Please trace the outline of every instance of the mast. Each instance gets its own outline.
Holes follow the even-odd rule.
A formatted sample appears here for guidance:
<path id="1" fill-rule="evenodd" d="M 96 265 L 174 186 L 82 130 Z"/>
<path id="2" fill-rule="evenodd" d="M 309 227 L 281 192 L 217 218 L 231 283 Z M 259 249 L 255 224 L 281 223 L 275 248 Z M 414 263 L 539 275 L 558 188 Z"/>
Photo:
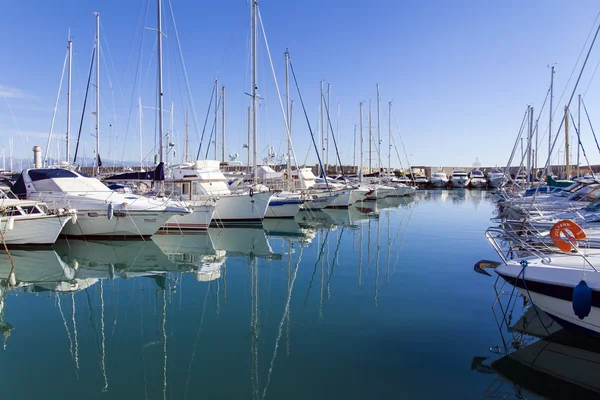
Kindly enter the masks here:
<path id="1" fill-rule="evenodd" d="M 95 12 L 94 14 L 96 17 L 95 53 L 96 63 L 96 108 L 95 112 L 96 120 L 96 125 L 95 129 L 96 137 L 96 174 L 99 175 L 100 171 L 100 157 L 99 153 L 100 147 L 99 135 L 100 131 L 100 115 L 99 111 L 100 105 L 100 91 L 99 87 L 100 73 L 100 64 L 99 60 L 100 52 L 100 42 L 99 38 L 100 28 L 100 16 L 99 12 Z"/>
<path id="2" fill-rule="evenodd" d="M 171 103 L 171 107 L 169 115 L 169 128 L 167 132 L 166 154 L 165 157 L 166 165 L 169 165 L 169 152 L 172 147 L 172 145 L 174 146 L 173 140 L 174 134 L 174 103 L 173 100 Z"/>
<path id="3" fill-rule="evenodd" d="M 289 134 L 287 136 L 287 173 L 288 179 L 292 179 L 291 168 L 291 111 L 290 103 L 289 80 L 289 52 L 286 48 L 285 55 L 285 80 L 286 102 L 286 115 L 287 129 Z"/>
<path id="4" fill-rule="evenodd" d="M 363 103 L 362 100 L 359 104 L 360 110 L 360 120 L 359 124 L 360 128 L 359 132 L 360 134 L 360 149 L 359 164 L 360 162 L 359 172 L 362 170 L 363 162 Z"/>
<path id="5" fill-rule="evenodd" d="M 256 10 L 258 6 L 258 1 L 252 0 L 251 21 L 252 26 L 251 53 L 252 64 L 251 68 L 252 80 L 252 123 L 253 157 L 253 175 L 254 183 L 256 184 L 258 180 L 257 161 L 257 97 L 257 59 L 256 55 L 257 39 L 257 14 Z"/>
<path id="6" fill-rule="evenodd" d="M 225 86 L 222 86 L 221 91 L 222 104 L 221 109 L 222 120 L 221 123 L 222 132 L 221 149 L 222 162 L 225 163 L 226 159 L 225 158 Z"/>
<path id="7" fill-rule="evenodd" d="M 158 41 L 158 87 L 158 120 L 159 128 L 158 126 L 159 140 L 159 163 L 163 163 L 163 83 L 162 70 L 163 66 L 162 59 L 162 23 L 161 0 L 157 0 L 158 14 L 158 25 L 157 29 Z"/>
<path id="8" fill-rule="evenodd" d="M 327 128 L 326 132 L 326 136 L 325 143 L 326 141 L 325 160 L 325 164 L 329 170 L 329 162 L 328 158 L 329 154 L 329 143 L 330 123 L 326 124 Z M 328 82 L 327 89 L 327 100 L 326 107 L 327 105 L 327 110 L 330 110 L 330 95 L 331 83 Z M 328 111 L 328 117 L 328 121 L 330 118 L 330 114 Z"/>
<path id="9" fill-rule="evenodd" d="M 189 157 L 188 158 L 189 133 L 189 108 L 186 108 L 185 133 L 185 161 L 187 164 Z"/>
<path id="10" fill-rule="evenodd" d="M 566 169 L 565 171 L 566 179 L 568 180 L 570 175 L 569 166 L 569 125 L 568 106 L 565 106 L 565 160 L 565 165 Z"/>
<path id="11" fill-rule="evenodd" d="M 380 174 L 381 172 L 381 144 L 380 123 L 380 94 L 379 85 L 377 82 L 376 86 L 377 90 L 377 133 L 378 137 L 377 150 L 377 160 L 378 170 Z"/>
<path id="12" fill-rule="evenodd" d="M 248 122 L 247 133 L 247 172 L 250 173 L 250 149 L 251 129 L 251 109 L 252 108 L 248 107 L 247 114 L 247 124 Z"/>
<path id="13" fill-rule="evenodd" d="M 390 175 L 391 167 L 391 142 L 392 144 L 391 137 L 391 131 L 392 133 L 391 124 L 392 106 L 392 102 L 389 102 L 388 119 L 388 176 Z"/>
<path id="14" fill-rule="evenodd" d="M 372 105 L 370 100 L 369 102 L 369 173 L 373 172 L 372 171 Z"/>
<path id="15" fill-rule="evenodd" d="M 551 68 L 551 77 L 550 92 L 549 115 L 549 136 L 548 148 L 549 150 L 548 155 L 549 163 L 548 161 L 549 168 L 548 175 L 552 175 L 551 159 L 552 137 L 552 133 L 553 99 L 553 83 L 554 69 L 554 65 Z"/>
<path id="16" fill-rule="evenodd" d="M 217 140 L 218 118 L 218 78 L 215 78 L 214 92 L 215 100 L 214 121 L 214 159 L 217 160 Z"/>
<path id="17" fill-rule="evenodd" d="M 339 128 L 340 110 L 340 104 L 338 101 L 337 106 L 337 114 L 336 127 L 336 131 L 335 136 L 336 134 L 339 139 Z M 343 166 L 340 164 L 341 175 L 343 176 L 344 175 Z M 336 154 L 337 152 L 337 145 L 336 147 Z M 336 168 L 336 175 L 337 173 L 337 166 Z M 332 135 L 333 137 L 333 132 Z M 338 156 L 339 158 L 339 153 Z"/>
<path id="18" fill-rule="evenodd" d="M 143 119 L 142 108 L 141 97 L 138 98 L 139 118 L 139 129 L 140 151 L 140 171 L 144 170 L 143 169 L 143 139 L 142 141 L 143 135 Z"/>
<path id="19" fill-rule="evenodd" d="M 323 84 L 324 80 L 320 81 L 320 123 L 321 143 L 321 147 L 320 151 L 322 156 L 325 149 L 324 142 L 325 133 L 324 132 L 324 122 L 323 103 L 324 99 L 323 98 Z M 321 168 L 321 176 L 324 177 L 326 176 L 323 165 Z"/>
<path id="20" fill-rule="evenodd" d="M 354 134 L 353 139 L 354 137 L 353 144 L 353 166 L 356 166 L 356 139 L 357 127 L 355 124 L 354 130 Z"/>
<path id="21" fill-rule="evenodd" d="M 69 33 L 68 46 L 69 59 L 68 68 L 67 96 L 67 116 L 66 139 L 66 160 L 68 164 L 70 161 L 70 138 L 71 116 L 71 101 L 72 63 L 72 41 Z"/>
<path id="22" fill-rule="evenodd" d="M 577 132 L 577 136 L 578 140 L 577 147 L 577 175 L 579 178 L 580 174 L 580 149 L 581 145 L 580 140 L 580 116 L 581 98 L 581 94 L 579 94 L 578 97 L 578 120 L 577 125 L 578 123 Z"/>
<path id="23" fill-rule="evenodd" d="M 527 175 L 526 182 L 529 183 L 531 182 L 530 176 L 531 172 L 531 144 L 532 132 L 533 112 L 533 108 L 530 106 L 528 106 L 528 116 L 529 122 L 527 138 L 526 147 L 526 154 L 527 158 L 526 163 L 526 171 Z"/>

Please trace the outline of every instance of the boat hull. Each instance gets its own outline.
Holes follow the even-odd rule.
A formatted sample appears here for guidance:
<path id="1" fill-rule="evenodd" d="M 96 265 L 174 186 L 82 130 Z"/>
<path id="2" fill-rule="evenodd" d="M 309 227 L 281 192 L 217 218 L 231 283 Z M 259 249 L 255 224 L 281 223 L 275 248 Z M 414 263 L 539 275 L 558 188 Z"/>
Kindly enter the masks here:
<path id="1" fill-rule="evenodd" d="M 260 225 L 264 217 L 268 207 L 269 202 L 274 193 L 271 192 L 259 192 L 252 195 L 246 194 L 237 194 L 220 196 L 217 201 L 215 213 L 211 222 L 211 226 L 226 226 L 249 225 Z"/>
<path id="2" fill-rule="evenodd" d="M 366 195 L 369 191 L 368 189 L 364 188 L 356 188 L 351 191 L 350 196 L 350 204 L 354 204 L 361 201 L 366 200 Z"/>
<path id="3" fill-rule="evenodd" d="M 110 238 L 114 239 L 121 238 L 146 238 L 151 236 L 159 230 L 176 213 L 120 210 L 109 219 L 109 215 L 108 211 L 89 210 L 77 210 L 77 221 L 73 224 L 66 224 L 62 231 L 62 235 L 69 237 L 99 238 L 106 239 Z"/>
<path id="4" fill-rule="evenodd" d="M 572 300 L 574 287 L 581 281 L 582 275 L 581 269 L 568 269 L 550 266 L 543 268 L 526 267 L 524 273 L 522 265 L 516 264 L 504 264 L 496 269 L 496 273 L 509 283 L 516 287 L 524 296 L 530 297 L 535 306 L 548 314 L 566 329 L 577 330 L 595 336 L 600 336 L 600 274 L 592 271 L 587 273 L 586 282 L 592 290 L 592 307 L 589 315 L 582 320 L 574 313 Z"/>
<path id="5" fill-rule="evenodd" d="M 470 187 L 473 188 L 486 188 L 487 186 L 487 180 L 483 179 L 471 179 L 470 183 Z"/>
<path id="6" fill-rule="evenodd" d="M 310 199 L 306 200 L 301 209 L 308 210 L 320 210 L 327 207 L 329 205 L 335 200 L 336 194 L 331 194 L 328 192 L 324 192 L 322 193 L 310 194 Z"/>
<path id="7" fill-rule="evenodd" d="M 193 211 L 191 214 L 181 215 L 176 215 L 170 218 L 161 228 L 161 230 L 172 231 L 194 231 L 207 230 L 215 212 L 215 206 L 211 204 L 199 204 L 187 203 L 186 206 Z"/>
<path id="8" fill-rule="evenodd" d="M 451 182 L 451 186 L 455 188 L 465 188 L 469 186 L 470 180 L 466 178 L 457 178 L 459 179 L 452 178 L 450 182 Z"/>
<path id="9" fill-rule="evenodd" d="M 72 216 L 43 215 L 38 216 L 20 217 L 14 218 L 13 229 L 7 229 L 7 222 L 8 218 L 2 218 L 2 232 L 4 236 L 4 240 L 7 246 L 49 246 L 54 244 L 65 225 L 71 221 Z"/>
<path id="10" fill-rule="evenodd" d="M 337 194 L 331 203 L 324 208 L 331 209 L 347 209 L 350 204 L 351 190 L 344 190 L 340 191 L 333 192 Z"/>
<path id="11" fill-rule="evenodd" d="M 279 194 L 271 197 L 264 218 L 295 218 L 304 202 L 299 195 L 293 195 Z"/>
<path id="12" fill-rule="evenodd" d="M 448 184 L 448 180 L 445 180 L 432 178 L 430 182 L 431 186 L 434 187 L 439 188 L 446 187 Z"/>

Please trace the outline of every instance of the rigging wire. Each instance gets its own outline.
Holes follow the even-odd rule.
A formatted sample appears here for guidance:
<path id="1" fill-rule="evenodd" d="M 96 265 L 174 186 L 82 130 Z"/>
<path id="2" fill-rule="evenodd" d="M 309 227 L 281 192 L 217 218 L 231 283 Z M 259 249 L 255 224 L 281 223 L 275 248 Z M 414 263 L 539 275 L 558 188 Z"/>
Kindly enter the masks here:
<path id="1" fill-rule="evenodd" d="M 308 126 L 311 137 L 316 153 L 318 161 L 322 171 L 324 171 L 323 166 L 321 159 L 314 136 L 310 123 L 306 110 L 304 103 L 299 87 L 293 66 L 292 62 L 290 60 L 290 68 L 298 93 L 299 98 L 302 106 L 304 115 Z M 326 186 L 328 191 L 331 192 L 328 181 L 324 175 Z M 300 178 L 300 173 L 298 175 Z M 286 125 L 287 127 L 287 122 Z"/>
<path id="2" fill-rule="evenodd" d="M 79 147 L 81 136 L 82 129 L 84 120 L 87 101 L 90 86 L 94 63 L 95 55 L 95 49 L 93 49 L 91 58 L 90 67 L 87 84 L 86 86 L 86 90 L 83 103 L 80 123 L 77 140 L 75 150 L 73 161 L 73 164 L 77 164 L 76 163 Z"/>
<path id="3" fill-rule="evenodd" d="M 582 104 L 584 108 L 585 113 L 594 138 L 595 142 L 599 152 L 600 152 L 600 146 L 597 139 L 591 120 L 584 102 L 582 98 Z"/>

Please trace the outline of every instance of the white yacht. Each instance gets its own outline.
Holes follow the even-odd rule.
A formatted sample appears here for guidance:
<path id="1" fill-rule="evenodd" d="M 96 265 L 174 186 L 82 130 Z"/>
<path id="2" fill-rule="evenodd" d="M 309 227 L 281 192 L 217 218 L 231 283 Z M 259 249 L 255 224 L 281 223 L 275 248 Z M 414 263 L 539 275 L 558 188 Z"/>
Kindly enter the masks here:
<path id="1" fill-rule="evenodd" d="M 260 224 L 264 217 L 273 192 L 255 190 L 251 187 L 242 189 L 234 192 L 229 187 L 226 178 L 219 168 L 220 162 L 216 160 L 199 160 L 195 162 L 171 167 L 168 171 L 165 182 L 179 187 L 180 192 L 188 195 L 187 205 L 196 202 L 205 202 L 211 197 L 216 199 L 216 207 L 211 224 L 218 225 Z"/>
<path id="2" fill-rule="evenodd" d="M 595 335 L 600 335 L 600 305 L 596 300 L 600 291 L 600 252 L 588 252 L 585 256 L 569 253 L 555 254 L 542 258 L 534 256 L 520 259 L 508 260 L 498 266 L 495 270 L 497 274 L 509 283 L 515 286 L 523 295 L 531 298 L 536 307 L 551 315 L 564 327 L 575 327 Z M 575 314 L 572 298 L 574 289 L 583 279 L 591 295 L 589 314 L 583 317 Z M 526 273 L 522 272 L 526 267 Z"/>
<path id="3" fill-rule="evenodd" d="M 450 178 L 451 186 L 455 188 L 465 188 L 469 186 L 470 180 L 467 174 L 464 170 L 454 170 Z"/>
<path id="4" fill-rule="evenodd" d="M 61 233 L 68 236 L 109 238 L 150 237 L 167 221 L 174 216 L 189 214 L 193 211 L 166 200 L 158 200 L 132 194 L 119 193 L 111 190 L 96 178 L 87 177 L 75 171 L 59 168 L 38 168 L 24 170 L 12 188 L 13 193 L 23 199 L 42 201 L 54 210 L 73 208 L 77 210 L 77 219 L 75 224 L 66 224 Z"/>
<path id="5" fill-rule="evenodd" d="M 449 181 L 447 176 L 445 172 L 441 170 L 440 171 L 434 172 L 430 180 L 431 185 L 432 187 L 441 188 L 446 187 Z"/>
<path id="6" fill-rule="evenodd" d="M 44 203 L 33 201 L 4 198 L 0 202 L 0 242 L 4 241 L 7 246 L 42 245 L 52 245 L 56 240 L 66 224 L 70 221 L 76 222 L 76 210 L 59 210 L 55 213 L 51 212 Z"/>
<path id="7" fill-rule="evenodd" d="M 475 188 L 486 188 L 488 182 L 484 174 L 481 170 L 477 169 L 475 169 L 470 172 L 470 187 Z"/>
<path id="8" fill-rule="evenodd" d="M 503 186 L 506 182 L 506 178 L 504 173 L 497 169 L 495 169 L 488 173 L 488 181 L 490 186 L 495 188 L 499 188 Z"/>
<path id="9" fill-rule="evenodd" d="M 187 185 L 178 185 L 172 181 L 164 183 L 165 178 L 164 163 L 159 163 L 155 170 L 147 172 L 143 171 L 129 171 L 110 176 L 104 178 L 104 183 L 112 183 L 109 188 L 122 193 L 146 193 L 150 196 L 153 195 L 152 186 L 155 182 L 159 181 L 163 182 L 163 186 L 162 190 L 172 198 L 176 198 L 185 207 L 194 212 L 184 215 L 177 215 L 168 220 L 161 228 L 163 230 L 176 232 L 206 230 L 210 224 L 216 209 L 216 198 L 212 196 L 207 196 L 196 200 Z"/>

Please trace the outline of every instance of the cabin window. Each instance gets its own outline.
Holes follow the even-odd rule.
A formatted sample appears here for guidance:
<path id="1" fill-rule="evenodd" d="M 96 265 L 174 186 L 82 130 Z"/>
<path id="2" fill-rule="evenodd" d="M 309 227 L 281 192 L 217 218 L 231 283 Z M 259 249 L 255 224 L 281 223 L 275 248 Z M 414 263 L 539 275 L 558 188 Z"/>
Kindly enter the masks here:
<path id="1" fill-rule="evenodd" d="M 189 194 L 190 190 L 189 190 L 190 188 L 189 187 L 190 183 L 182 183 L 182 195 L 186 195 Z"/>

